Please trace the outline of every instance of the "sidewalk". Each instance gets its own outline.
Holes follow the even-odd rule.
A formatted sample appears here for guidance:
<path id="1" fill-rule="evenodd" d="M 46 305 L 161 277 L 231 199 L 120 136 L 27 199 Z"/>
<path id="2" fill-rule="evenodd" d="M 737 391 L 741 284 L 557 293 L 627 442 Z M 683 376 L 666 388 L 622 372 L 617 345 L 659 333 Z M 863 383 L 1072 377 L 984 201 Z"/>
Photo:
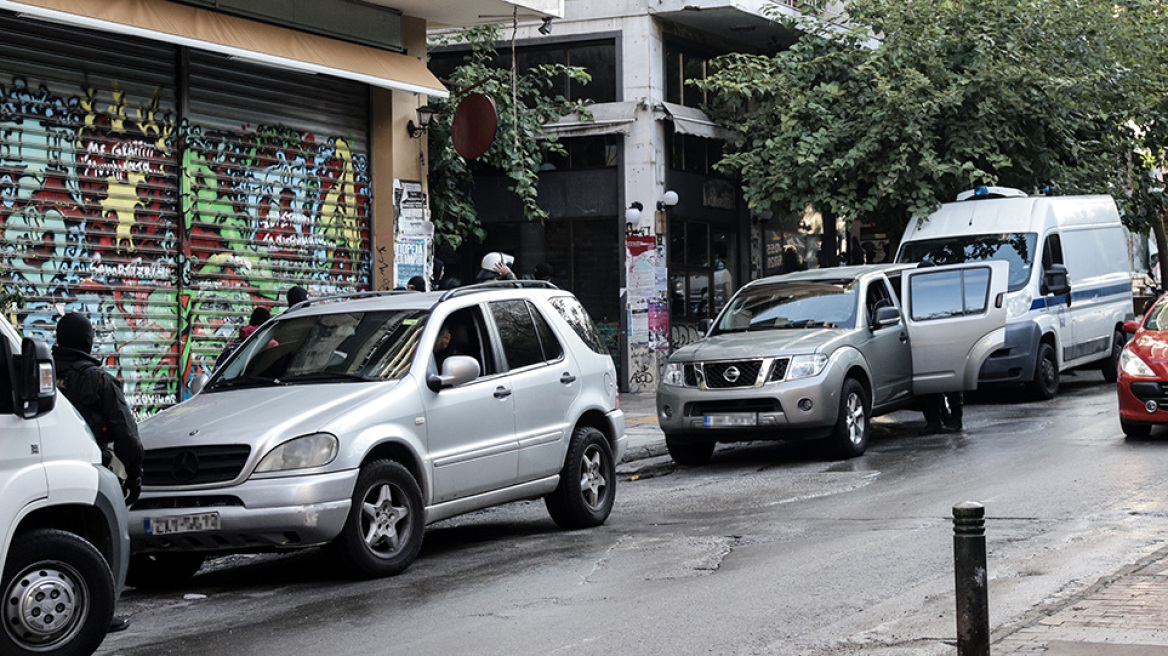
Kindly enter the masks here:
<path id="1" fill-rule="evenodd" d="M 994 631 L 991 653 L 995 656 L 1044 654 L 1048 656 L 1168 656 L 1168 547 L 1114 574 L 1103 578 L 1075 597 L 1049 606 L 1036 606 L 1017 624 Z M 663 435 L 656 422 L 655 395 L 643 394 L 620 394 L 620 404 L 625 416 L 629 444 L 622 464 L 667 455 Z"/>

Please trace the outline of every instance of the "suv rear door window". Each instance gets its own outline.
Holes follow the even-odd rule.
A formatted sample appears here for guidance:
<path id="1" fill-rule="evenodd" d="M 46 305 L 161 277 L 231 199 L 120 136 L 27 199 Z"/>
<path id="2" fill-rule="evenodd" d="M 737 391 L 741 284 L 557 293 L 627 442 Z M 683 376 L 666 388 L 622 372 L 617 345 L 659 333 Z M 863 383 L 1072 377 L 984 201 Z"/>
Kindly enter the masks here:
<path id="1" fill-rule="evenodd" d="M 558 358 L 562 353 L 562 347 L 551 332 L 544 319 L 525 301 L 521 300 L 490 302 L 490 310 L 498 328 L 508 369 L 513 370 Z"/>

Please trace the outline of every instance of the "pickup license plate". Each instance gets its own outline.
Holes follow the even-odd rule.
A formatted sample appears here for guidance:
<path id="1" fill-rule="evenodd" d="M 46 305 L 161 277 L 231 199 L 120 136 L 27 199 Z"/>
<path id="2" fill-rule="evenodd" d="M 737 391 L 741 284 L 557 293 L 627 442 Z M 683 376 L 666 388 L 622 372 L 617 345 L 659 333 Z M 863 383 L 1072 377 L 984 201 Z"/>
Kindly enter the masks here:
<path id="1" fill-rule="evenodd" d="M 757 425 L 757 413 L 751 412 L 749 413 L 732 413 L 709 415 L 704 415 L 704 426 L 707 428 L 752 427 Z"/>
<path id="2" fill-rule="evenodd" d="M 220 526 L 220 517 L 218 511 L 199 514 L 146 518 L 144 524 L 146 534 L 152 536 L 212 530 L 218 530 Z"/>

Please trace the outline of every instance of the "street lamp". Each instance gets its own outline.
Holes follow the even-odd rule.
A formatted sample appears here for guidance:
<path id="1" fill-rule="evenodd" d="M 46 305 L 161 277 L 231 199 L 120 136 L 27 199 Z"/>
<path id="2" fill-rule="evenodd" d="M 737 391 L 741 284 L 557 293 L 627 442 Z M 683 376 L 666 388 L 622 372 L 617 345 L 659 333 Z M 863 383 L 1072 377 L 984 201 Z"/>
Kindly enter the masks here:
<path id="1" fill-rule="evenodd" d="M 427 132 L 432 118 L 435 113 L 434 109 L 428 106 L 422 106 L 417 108 L 417 115 L 418 123 L 416 126 L 412 119 L 408 122 L 407 129 L 408 133 L 411 138 L 419 138 Z"/>

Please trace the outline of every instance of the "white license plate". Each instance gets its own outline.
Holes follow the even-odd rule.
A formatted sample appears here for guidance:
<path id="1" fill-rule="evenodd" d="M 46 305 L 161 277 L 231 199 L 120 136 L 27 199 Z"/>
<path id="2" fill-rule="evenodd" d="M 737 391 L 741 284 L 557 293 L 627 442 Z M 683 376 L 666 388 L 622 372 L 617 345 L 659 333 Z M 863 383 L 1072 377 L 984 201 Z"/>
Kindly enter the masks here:
<path id="1" fill-rule="evenodd" d="M 152 536 L 212 530 L 218 530 L 220 526 L 220 517 L 218 511 L 198 514 L 147 518 L 143 521 L 146 534 Z"/>
<path id="2" fill-rule="evenodd" d="M 704 426 L 708 428 L 737 427 L 757 426 L 757 413 L 736 413 L 709 415 L 704 415 Z"/>

